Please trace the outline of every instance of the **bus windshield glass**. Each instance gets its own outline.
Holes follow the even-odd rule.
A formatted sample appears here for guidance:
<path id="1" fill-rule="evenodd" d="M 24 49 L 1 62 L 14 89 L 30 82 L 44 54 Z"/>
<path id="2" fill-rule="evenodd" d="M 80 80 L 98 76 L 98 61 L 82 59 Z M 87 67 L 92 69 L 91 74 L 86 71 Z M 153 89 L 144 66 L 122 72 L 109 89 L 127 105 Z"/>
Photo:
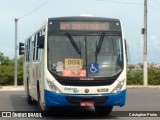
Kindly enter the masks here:
<path id="1" fill-rule="evenodd" d="M 120 35 L 108 35 L 104 33 L 94 34 L 77 34 L 79 35 L 72 33 L 65 33 L 61 34 L 57 34 L 49 35 L 48 38 L 48 67 L 49 71 L 62 77 L 111 77 L 119 73 L 123 68 L 122 39 Z"/>

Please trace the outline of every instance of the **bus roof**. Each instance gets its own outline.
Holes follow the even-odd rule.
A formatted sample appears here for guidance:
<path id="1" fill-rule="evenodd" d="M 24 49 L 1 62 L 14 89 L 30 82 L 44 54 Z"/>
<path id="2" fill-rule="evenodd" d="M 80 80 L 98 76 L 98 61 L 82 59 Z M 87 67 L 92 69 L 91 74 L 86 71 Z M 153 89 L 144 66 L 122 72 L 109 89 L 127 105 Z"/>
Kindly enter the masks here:
<path id="1" fill-rule="evenodd" d="M 48 18 L 49 21 L 57 20 L 64 21 L 62 20 L 66 21 L 70 21 L 70 20 L 74 21 L 78 21 L 82 20 L 83 21 L 88 21 L 86 20 L 91 21 L 116 21 L 114 22 L 119 21 L 121 20 L 112 18 L 96 17 L 92 17 L 80 16 L 78 16 L 72 17 L 74 16 L 70 17 L 58 17 L 52 18 Z"/>

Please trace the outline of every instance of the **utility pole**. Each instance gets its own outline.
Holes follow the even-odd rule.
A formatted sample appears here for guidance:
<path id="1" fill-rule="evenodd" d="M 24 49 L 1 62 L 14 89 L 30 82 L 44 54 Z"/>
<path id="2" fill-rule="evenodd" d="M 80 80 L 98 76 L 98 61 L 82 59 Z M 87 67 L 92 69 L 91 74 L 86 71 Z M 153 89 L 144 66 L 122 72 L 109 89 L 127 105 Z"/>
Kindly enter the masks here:
<path id="1" fill-rule="evenodd" d="M 144 86 L 148 86 L 148 74 L 147 65 L 148 67 L 147 62 L 147 0 L 144 0 L 144 28 L 143 32 L 144 40 L 144 61 L 143 76 L 143 82 Z"/>
<path id="2" fill-rule="evenodd" d="M 13 69 L 15 69 L 14 82 L 15 88 L 17 85 L 17 46 L 18 48 L 17 43 L 17 37 L 18 39 L 17 35 L 18 36 L 17 32 L 18 34 L 17 29 L 18 18 L 15 18 L 15 68 Z"/>

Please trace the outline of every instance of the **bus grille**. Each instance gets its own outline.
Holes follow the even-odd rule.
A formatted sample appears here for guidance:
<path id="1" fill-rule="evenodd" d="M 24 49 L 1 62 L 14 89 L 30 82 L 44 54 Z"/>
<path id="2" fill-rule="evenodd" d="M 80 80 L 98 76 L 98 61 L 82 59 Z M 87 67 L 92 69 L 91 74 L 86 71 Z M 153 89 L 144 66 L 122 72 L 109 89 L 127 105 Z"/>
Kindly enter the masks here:
<path id="1" fill-rule="evenodd" d="M 80 104 L 80 102 L 85 102 L 90 101 L 94 102 L 94 105 L 104 104 L 107 100 L 109 98 L 105 96 L 93 97 L 88 97 L 90 98 L 86 97 L 75 97 L 67 96 L 66 98 L 70 104 Z"/>
<path id="2" fill-rule="evenodd" d="M 116 80 L 84 80 L 86 81 L 82 80 L 58 80 L 58 81 L 61 85 L 76 86 L 104 86 L 113 84 L 115 81 Z"/>

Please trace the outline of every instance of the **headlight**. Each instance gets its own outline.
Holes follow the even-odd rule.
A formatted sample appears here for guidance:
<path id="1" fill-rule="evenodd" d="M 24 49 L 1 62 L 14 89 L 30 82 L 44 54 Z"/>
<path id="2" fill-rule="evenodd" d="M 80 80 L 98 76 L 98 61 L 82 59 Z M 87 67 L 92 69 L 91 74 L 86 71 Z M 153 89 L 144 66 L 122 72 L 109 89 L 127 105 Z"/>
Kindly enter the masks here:
<path id="1" fill-rule="evenodd" d="M 124 80 L 120 81 L 116 87 L 115 87 L 111 93 L 117 93 L 121 91 L 123 86 L 125 82 L 125 78 Z"/>
<path id="2" fill-rule="evenodd" d="M 61 93 L 61 92 L 55 85 L 52 81 L 48 80 L 47 79 L 47 83 L 50 89 L 51 90 L 56 93 Z"/>

